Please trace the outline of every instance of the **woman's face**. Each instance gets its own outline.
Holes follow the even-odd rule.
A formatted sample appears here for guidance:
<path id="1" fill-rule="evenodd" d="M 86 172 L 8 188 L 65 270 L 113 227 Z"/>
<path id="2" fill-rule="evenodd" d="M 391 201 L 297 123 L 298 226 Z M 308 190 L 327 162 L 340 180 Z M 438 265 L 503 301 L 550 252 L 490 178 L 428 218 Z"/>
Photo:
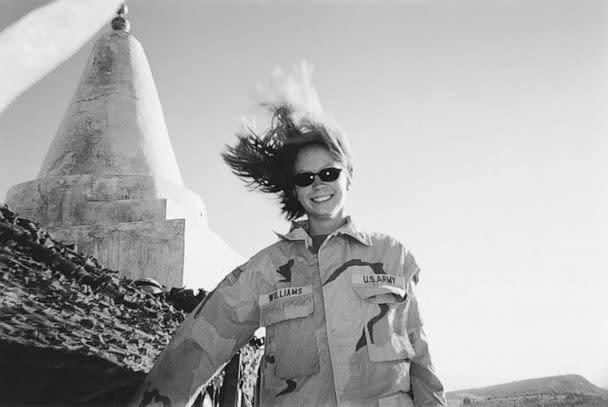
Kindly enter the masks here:
<path id="1" fill-rule="evenodd" d="M 303 207 L 305 212 L 309 218 L 315 218 L 319 220 L 340 218 L 343 217 L 343 211 L 348 182 L 346 170 L 342 164 L 331 157 L 326 148 L 318 145 L 312 145 L 302 148 L 298 153 L 294 165 L 294 174 L 298 174 L 304 172 L 309 172 L 316 173 L 323 169 L 331 167 L 343 169 L 337 179 L 333 181 L 322 181 L 317 174 L 314 178 L 314 182 L 310 185 L 303 187 L 295 185 L 295 192 L 298 200 Z"/>

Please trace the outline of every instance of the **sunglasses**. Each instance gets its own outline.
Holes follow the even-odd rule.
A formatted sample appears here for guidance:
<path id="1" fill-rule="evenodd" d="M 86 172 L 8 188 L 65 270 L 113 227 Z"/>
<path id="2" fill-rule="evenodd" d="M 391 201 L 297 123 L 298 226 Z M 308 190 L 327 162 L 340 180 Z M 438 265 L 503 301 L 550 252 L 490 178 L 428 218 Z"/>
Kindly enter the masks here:
<path id="1" fill-rule="evenodd" d="M 299 173 L 294 175 L 293 180 L 294 184 L 301 187 L 305 187 L 310 185 L 314 183 L 315 175 L 319 177 L 321 181 L 328 182 L 334 181 L 339 178 L 340 174 L 342 170 L 341 168 L 328 167 L 323 169 L 316 173 L 310 172 L 305 172 Z"/>

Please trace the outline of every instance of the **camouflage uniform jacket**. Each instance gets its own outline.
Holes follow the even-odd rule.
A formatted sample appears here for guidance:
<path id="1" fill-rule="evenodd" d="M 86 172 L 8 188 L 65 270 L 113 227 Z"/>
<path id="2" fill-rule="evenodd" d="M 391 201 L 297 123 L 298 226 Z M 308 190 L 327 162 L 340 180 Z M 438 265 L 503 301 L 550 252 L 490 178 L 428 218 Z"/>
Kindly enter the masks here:
<path id="1" fill-rule="evenodd" d="M 436 376 L 431 362 L 413 289 L 419 270 L 410 252 L 399 242 L 387 236 L 359 232 L 349 218 L 345 225 L 329 235 L 316 254 L 311 252 L 312 241 L 302 225 L 295 223 L 291 231 L 276 243 L 260 252 L 227 276 L 202 302 L 181 326 L 148 377 L 137 402 L 177 406 L 189 405 L 198 390 L 251 336 L 260 325 L 267 328 L 265 355 L 262 361 L 259 406 L 446 406 L 443 388 Z"/>

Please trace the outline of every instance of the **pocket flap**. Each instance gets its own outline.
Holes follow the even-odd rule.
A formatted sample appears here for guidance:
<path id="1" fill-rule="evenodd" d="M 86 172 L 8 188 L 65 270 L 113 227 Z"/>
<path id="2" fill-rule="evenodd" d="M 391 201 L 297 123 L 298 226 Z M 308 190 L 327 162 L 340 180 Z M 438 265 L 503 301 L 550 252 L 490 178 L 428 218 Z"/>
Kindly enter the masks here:
<path id="1" fill-rule="evenodd" d="M 363 270 L 356 269 L 352 271 L 352 285 L 354 290 L 362 299 L 366 299 L 375 303 L 391 303 L 404 301 L 406 297 L 405 277 L 388 274 L 380 274 L 370 273 L 367 269 Z"/>
<path id="2" fill-rule="evenodd" d="M 261 326 L 268 326 L 286 320 L 305 317 L 313 313 L 313 294 L 312 285 L 297 287 L 287 287 L 278 289 L 272 292 L 263 294 L 259 296 L 259 302 L 261 314 Z"/>
<path id="3" fill-rule="evenodd" d="M 414 407 L 414 404 L 411 398 L 407 393 L 403 392 L 398 392 L 396 394 L 380 398 L 378 403 L 379 407 Z"/>

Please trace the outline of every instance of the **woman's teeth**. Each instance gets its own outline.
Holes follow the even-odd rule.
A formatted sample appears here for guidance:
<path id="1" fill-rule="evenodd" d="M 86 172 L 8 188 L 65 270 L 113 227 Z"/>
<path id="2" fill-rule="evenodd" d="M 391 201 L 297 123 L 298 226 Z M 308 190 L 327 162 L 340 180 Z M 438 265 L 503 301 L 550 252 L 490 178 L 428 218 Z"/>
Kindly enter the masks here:
<path id="1" fill-rule="evenodd" d="M 331 199 L 331 195 L 327 195 L 323 196 L 314 198 L 311 198 L 312 201 L 317 203 L 324 202 L 330 199 Z"/>

